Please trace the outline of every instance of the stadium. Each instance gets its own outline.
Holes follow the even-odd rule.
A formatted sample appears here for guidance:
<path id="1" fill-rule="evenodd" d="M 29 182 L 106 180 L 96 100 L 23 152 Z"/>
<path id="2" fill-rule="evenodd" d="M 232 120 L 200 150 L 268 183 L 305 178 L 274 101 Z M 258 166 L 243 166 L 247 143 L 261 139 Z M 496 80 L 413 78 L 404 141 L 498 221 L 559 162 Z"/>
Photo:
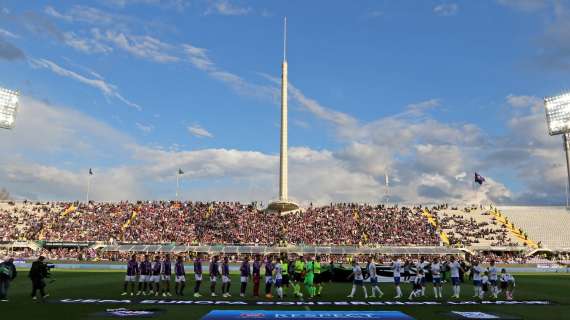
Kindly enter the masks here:
<path id="1" fill-rule="evenodd" d="M 453 117 L 440 110 L 441 98 L 409 104 L 369 123 L 328 108 L 301 93 L 297 76 L 289 83 L 289 53 L 294 66 L 311 58 L 295 54 L 301 39 L 289 45 L 287 19 L 276 18 L 270 10 L 228 1 L 106 1 L 40 8 L 27 4 L 0 4 L 0 32 L 0 66 L 25 71 L 25 80 L 15 71 L 10 77 L 0 74 L 0 142 L 5 154 L 0 163 L 0 211 L 0 316 L 7 319 L 105 319 L 128 318 L 184 319 L 568 319 L 570 278 L 570 94 L 556 91 L 545 98 L 507 94 L 505 103 L 514 109 L 504 132 L 494 124 L 505 115 L 488 116 L 491 126 L 463 122 L 445 125 Z M 161 117 L 167 118 L 163 128 L 175 128 L 185 106 L 177 106 L 165 116 L 129 100 L 96 71 L 61 53 L 68 69 L 39 54 L 57 55 L 52 43 L 88 56 L 85 61 L 112 72 L 120 69 L 126 87 L 149 75 L 181 90 L 183 96 L 154 82 L 164 102 L 190 101 L 202 93 L 220 103 L 229 99 L 215 86 L 209 88 L 204 79 L 188 76 L 196 90 L 175 86 L 187 80 L 179 72 L 187 65 L 238 95 L 277 105 L 270 121 L 249 113 L 189 107 L 193 115 L 213 116 L 216 136 L 197 123 L 179 125 L 193 137 L 192 145 L 154 145 L 183 139 L 157 133 Z M 267 41 L 281 44 L 280 78 L 256 71 L 268 84 L 254 83 L 215 64 L 210 51 L 190 44 L 169 20 L 196 17 L 198 26 L 225 26 L 224 39 L 232 59 L 247 61 L 248 54 L 236 58 L 231 40 L 249 41 L 243 35 L 250 31 L 255 49 L 276 29 L 268 24 L 279 21 L 279 41 Z M 87 104 L 91 96 L 77 87 L 44 79 L 41 70 L 99 91 L 108 105 L 121 104 L 134 109 L 124 113 L 103 109 L 88 116 L 87 110 L 55 106 L 44 96 L 50 87 L 58 99 Z M 494 1 L 500 19 L 509 15 L 502 11 L 563 15 L 565 4 L 537 4 Z M 297 133 L 314 125 L 300 121 L 301 109 L 334 126 L 334 143 L 320 142 L 322 136 Z M 416 15 L 427 9 L 437 19 L 451 19 L 471 5 L 437 2 L 413 10 Z M 226 135 L 223 143 L 242 148 L 250 144 L 278 148 L 278 154 L 213 147 L 203 140 Z M 254 16 L 268 20 L 252 22 L 254 29 L 233 21 L 229 26 L 217 18 Z M 155 120 L 156 125 L 136 123 L 137 135 L 129 132 L 123 118 Z M 387 19 L 386 6 L 352 22 Z M 153 90 L 130 89 L 138 93 L 152 106 Z M 364 7 L 344 3 L 335 14 Z M 157 39 L 158 35 L 182 37 L 185 43 Z M 353 60 L 356 75 L 365 74 L 367 67 Z M 363 41 L 354 36 L 366 31 L 357 28 L 344 38 Z M 293 37 L 312 38 L 293 26 Z M 41 50 L 26 42 L 40 36 Z M 336 92 L 329 99 L 343 101 L 345 94 Z M 373 42 L 364 42 L 363 53 L 376 46 Z M 227 36 L 234 26 L 244 34 Z M 133 28 L 155 35 L 133 35 Z M 275 12 L 290 12 L 269 2 Z M 564 149 L 552 141 L 561 135 Z M 555 22 L 548 31 L 566 27 Z M 316 48 L 329 44 L 312 40 Z M 324 62 L 325 70 L 340 71 Z M 126 54 L 126 62 L 113 60 Z M 255 63 L 264 64 L 265 53 Z M 428 21 L 430 28 L 442 22 Z M 558 33 L 547 31 L 550 40 Z M 202 11 L 192 16 L 189 9 Z"/>

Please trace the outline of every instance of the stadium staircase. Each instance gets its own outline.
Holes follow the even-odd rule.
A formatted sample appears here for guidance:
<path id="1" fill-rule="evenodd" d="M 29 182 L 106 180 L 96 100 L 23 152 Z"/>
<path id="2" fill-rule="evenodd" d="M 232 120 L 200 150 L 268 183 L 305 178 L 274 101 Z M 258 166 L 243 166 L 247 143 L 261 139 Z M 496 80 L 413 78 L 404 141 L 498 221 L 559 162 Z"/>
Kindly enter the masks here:
<path id="1" fill-rule="evenodd" d="M 563 207 L 534 207 L 512 206 L 503 206 L 497 209 L 497 214 L 499 214 L 510 222 L 520 227 L 523 231 L 527 233 L 529 239 L 532 239 L 537 248 L 541 248 L 553 250 L 570 248 L 570 213 Z"/>
<path id="2" fill-rule="evenodd" d="M 438 233 L 443 243 L 449 247 L 450 243 L 448 235 L 444 231 L 439 228 L 437 223 L 433 216 L 427 208 L 423 208 L 422 214 L 428 221 L 434 227 Z"/>
<path id="3" fill-rule="evenodd" d="M 539 247 L 537 243 L 529 238 L 527 233 L 526 236 L 523 229 L 517 228 L 513 222 L 508 219 L 503 213 L 496 208 L 489 210 L 489 212 L 496 220 L 496 221 L 500 223 L 521 243 L 532 249 L 538 249 Z"/>

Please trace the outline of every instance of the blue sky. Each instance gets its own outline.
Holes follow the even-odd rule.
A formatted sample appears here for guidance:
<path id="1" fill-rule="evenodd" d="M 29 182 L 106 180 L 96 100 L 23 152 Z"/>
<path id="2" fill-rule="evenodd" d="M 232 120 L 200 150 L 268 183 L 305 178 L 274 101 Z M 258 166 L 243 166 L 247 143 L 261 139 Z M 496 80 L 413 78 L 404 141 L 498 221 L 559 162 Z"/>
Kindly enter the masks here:
<path id="1" fill-rule="evenodd" d="M 385 195 L 385 175 L 391 176 L 390 198 L 404 202 L 448 201 L 552 204 L 563 202 L 565 173 L 559 137 L 547 137 L 541 98 L 567 89 L 570 52 L 570 4 L 566 1 L 248 1 L 118 0 L 80 1 L 0 1 L 0 86 L 21 90 L 22 100 L 17 128 L 0 136 L 10 155 L 1 160 L 0 184 L 16 198 L 82 200 L 88 167 L 95 168 L 92 199 L 103 200 L 172 198 L 176 168 L 183 167 L 182 196 L 197 200 L 270 200 L 276 197 L 279 108 L 279 80 L 282 55 L 282 19 L 287 15 L 290 98 L 291 195 L 297 202 L 377 201 Z M 482 188 L 473 189 L 470 177 L 475 169 L 490 179 Z"/>

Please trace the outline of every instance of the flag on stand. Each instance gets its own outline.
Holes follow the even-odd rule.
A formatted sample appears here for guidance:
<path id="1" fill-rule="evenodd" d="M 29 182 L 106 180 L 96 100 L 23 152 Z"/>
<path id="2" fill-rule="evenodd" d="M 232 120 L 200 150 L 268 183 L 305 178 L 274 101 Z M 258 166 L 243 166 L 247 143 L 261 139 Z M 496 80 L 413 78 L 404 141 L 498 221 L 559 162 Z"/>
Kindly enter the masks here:
<path id="1" fill-rule="evenodd" d="M 484 181 L 485 183 L 485 178 L 476 172 L 475 171 L 474 177 L 474 181 L 480 185 L 482 185 Z"/>

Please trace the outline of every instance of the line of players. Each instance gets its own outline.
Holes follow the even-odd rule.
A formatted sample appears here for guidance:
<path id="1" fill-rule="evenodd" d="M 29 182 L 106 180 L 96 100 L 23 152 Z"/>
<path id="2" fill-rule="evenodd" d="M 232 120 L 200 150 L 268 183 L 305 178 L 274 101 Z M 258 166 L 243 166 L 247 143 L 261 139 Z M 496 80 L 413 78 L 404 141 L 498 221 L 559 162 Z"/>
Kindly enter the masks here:
<path id="1" fill-rule="evenodd" d="M 390 265 L 393 275 L 396 293 L 394 297 L 396 300 L 402 298 L 402 291 L 400 285 L 402 281 L 402 273 L 404 273 L 404 282 L 412 282 L 413 288 L 408 299 L 425 296 L 426 285 L 427 281 L 427 274 L 431 275 L 433 286 L 433 290 L 435 298 L 443 298 L 443 284 L 442 277 L 443 271 L 449 270 L 451 274 L 451 280 L 453 293 L 452 298 L 460 299 L 461 282 L 462 278 L 460 275 L 466 273 L 461 264 L 454 256 L 451 256 L 449 261 L 441 261 L 437 256 L 431 263 L 424 259 L 415 262 L 416 272 L 416 276 L 412 278 L 407 271 L 403 272 L 404 268 L 402 262 L 398 259 L 394 259 Z M 504 292 L 506 299 L 512 300 L 514 289 L 516 285 L 514 277 L 503 268 L 499 274 L 499 269 L 492 260 L 490 265 L 486 270 L 481 266 L 478 261 L 474 260 L 470 270 L 473 280 L 474 293 L 473 298 L 484 299 L 486 295 L 490 293 L 493 298 L 497 299 L 499 294 Z M 353 284 L 351 292 L 347 297 L 352 299 L 358 287 L 362 287 L 365 299 L 369 298 L 367 290 L 364 284 L 364 277 L 362 268 L 355 259 L 353 262 L 353 269 L 349 277 L 353 277 Z M 378 285 L 377 268 L 372 257 L 369 257 L 366 269 L 372 292 L 371 298 L 375 298 L 377 293 L 380 298 L 383 294 Z"/>
<path id="2" fill-rule="evenodd" d="M 286 296 L 283 288 L 291 288 L 293 297 L 303 298 L 302 284 L 309 298 L 320 297 L 323 289 L 323 281 L 322 274 L 324 270 L 319 256 L 305 260 L 302 255 L 293 261 L 289 261 L 286 256 L 274 257 L 268 256 L 262 260 L 261 256 L 256 256 L 251 265 L 247 256 L 240 266 L 240 296 L 245 297 L 248 282 L 253 281 L 253 297 L 258 297 L 262 278 L 261 271 L 265 268 L 265 298 L 272 298 L 272 286 L 281 300 Z M 409 299 L 425 296 L 428 273 L 432 278 L 434 298 L 443 298 L 443 284 L 442 275 L 445 270 L 450 270 L 453 294 L 452 298 L 460 299 L 461 276 L 465 271 L 461 263 L 452 255 L 448 261 L 442 261 L 437 257 L 430 262 L 424 259 L 415 262 L 416 274 L 412 279 L 400 260 L 395 258 L 390 265 L 393 275 L 396 294 L 395 299 L 402 298 L 401 282 L 410 282 L 414 285 Z M 158 255 L 151 264 L 148 255 L 139 263 L 135 254 L 129 260 L 122 295 L 127 295 L 130 283 L 131 295 L 140 295 L 171 296 L 170 287 L 172 272 L 170 257 L 167 253 L 162 259 Z M 482 299 L 489 293 L 495 300 L 502 291 L 506 298 L 512 301 L 515 284 L 515 278 L 504 269 L 500 271 L 493 260 L 486 270 L 477 261 L 473 261 L 470 271 L 473 279 L 474 297 Z M 366 269 L 371 289 L 370 297 L 364 282 L 364 272 L 355 258 L 352 263 L 353 269 L 347 279 L 353 278 L 353 285 L 348 298 L 354 298 L 357 288 L 361 287 L 366 299 L 384 296 L 380 288 L 376 265 L 373 258 L 369 256 Z M 213 298 L 217 296 L 216 290 L 217 282 L 221 279 L 222 297 L 230 297 L 231 279 L 228 256 L 221 261 L 215 256 L 209 261 L 210 293 Z M 178 256 L 175 265 L 175 294 L 183 297 L 186 284 L 185 271 L 183 257 Z M 193 297 L 201 297 L 200 290 L 203 279 L 202 257 L 198 255 L 194 260 L 193 267 L 195 282 Z"/>
<path id="3" fill-rule="evenodd" d="M 314 259 L 310 257 L 305 261 L 304 257 L 300 256 L 295 260 L 290 262 L 286 256 L 274 257 L 268 256 L 263 260 L 258 254 L 251 265 L 247 256 L 239 267 L 240 277 L 240 296 L 244 298 L 249 280 L 253 282 L 253 297 L 259 297 L 260 285 L 262 279 L 261 272 L 265 268 L 265 298 L 273 298 L 272 290 L 274 285 L 278 298 L 283 299 L 286 295 L 284 288 L 291 289 L 294 297 L 304 297 L 300 286 L 303 285 L 309 298 L 320 296 L 323 288 L 321 275 L 323 270 L 319 256 Z M 144 256 L 143 260 L 139 262 L 136 255 L 132 255 L 127 264 L 127 273 L 125 277 L 122 295 L 127 295 L 130 283 L 130 295 L 150 295 L 167 297 L 171 296 L 170 285 L 172 274 L 170 255 L 166 254 L 162 259 L 157 255 L 152 263 L 148 255 Z M 216 290 L 217 282 L 221 279 L 222 297 L 230 297 L 231 280 L 229 262 L 228 257 L 224 257 L 221 262 L 218 256 L 214 256 L 209 262 L 210 293 L 213 298 L 217 296 Z M 186 284 L 186 274 L 182 256 L 177 256 L 174 270 L 175 278 L 175 294 L 183 297 Z M 197 298 L 201 297 L 200 290 L 203 279 L 203 272 L 202 259 L 199 254 L 193 261 L 193 267 L 195 282 L 193 296 Z"/>

